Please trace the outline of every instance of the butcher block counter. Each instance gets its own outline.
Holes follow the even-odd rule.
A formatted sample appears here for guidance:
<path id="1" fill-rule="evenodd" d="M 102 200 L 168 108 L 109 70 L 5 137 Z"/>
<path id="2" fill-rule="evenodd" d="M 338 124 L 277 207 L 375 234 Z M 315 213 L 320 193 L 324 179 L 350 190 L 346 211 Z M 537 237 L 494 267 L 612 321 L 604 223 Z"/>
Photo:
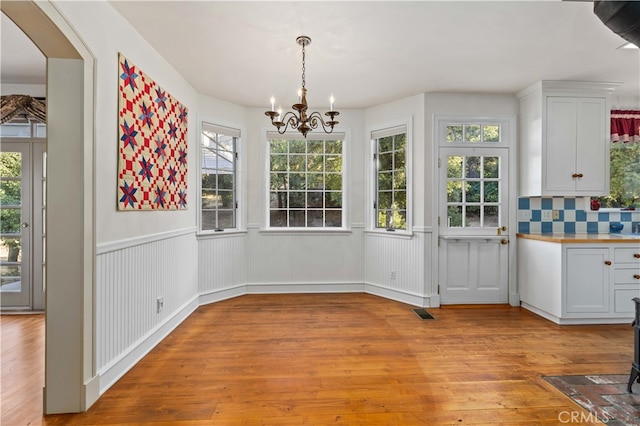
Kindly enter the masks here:
<path id="1" fill-rule="evenodd" d="M 622 234 L 555 234 L 517 234 L 518 282 L 521 304 L 525 308 L 558 324 L 590 324 L 629 323 L 633 320 L 635 312 L 634 297 L 640 297 L 640 238 Z"/>

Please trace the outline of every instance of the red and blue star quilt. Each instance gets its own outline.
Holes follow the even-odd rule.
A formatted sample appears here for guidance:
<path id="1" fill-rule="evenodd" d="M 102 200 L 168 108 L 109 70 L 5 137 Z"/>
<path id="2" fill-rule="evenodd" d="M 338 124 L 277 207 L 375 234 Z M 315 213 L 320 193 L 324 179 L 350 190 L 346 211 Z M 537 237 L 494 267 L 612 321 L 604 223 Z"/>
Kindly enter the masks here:
<path id="1" fill-rule="evenodd" d="M 187 208 L 187 108 L 173 97 L 163 88 L 120 53 L 118 74 L 119 88 L 118 148 L 119 154 L 118 189 L 117 194 L 118 210 L 174 210 Z"/>

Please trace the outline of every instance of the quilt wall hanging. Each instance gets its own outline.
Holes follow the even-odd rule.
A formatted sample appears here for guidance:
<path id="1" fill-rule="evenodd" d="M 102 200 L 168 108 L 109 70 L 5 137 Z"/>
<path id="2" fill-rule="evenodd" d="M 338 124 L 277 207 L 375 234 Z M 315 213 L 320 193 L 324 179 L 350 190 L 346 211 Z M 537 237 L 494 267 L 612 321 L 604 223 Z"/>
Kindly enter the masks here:
<path id="1" fill-rule="evenodd" d="M 117 202 L 119 211 L 147 210 L 174 210 L 187 208 L 187 108 L 174 98 L 153 80 L 139 69 L 121 53 L 119 53 L 118 81 L 119 85 L 118 149 L 119 153 Z"/>

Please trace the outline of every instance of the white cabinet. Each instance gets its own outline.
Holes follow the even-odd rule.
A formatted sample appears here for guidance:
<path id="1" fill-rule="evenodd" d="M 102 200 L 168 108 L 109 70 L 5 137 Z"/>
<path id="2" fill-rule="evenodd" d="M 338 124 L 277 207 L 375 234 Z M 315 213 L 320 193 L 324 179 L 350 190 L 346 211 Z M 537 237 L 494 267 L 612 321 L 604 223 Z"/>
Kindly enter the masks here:
<path id="1" fill-rule="evenodd" d="M 518 281 L 521 304 L 525 308 L 559 324 L 587 324 L 624 323 L 633 320 L 635 306 L 631 298 L 640 296 L 640 246 L 635 244 L 600 243 L 594 244 L 569 244 L 518 238 Z"/>
<path id="2" fill-rule="evenodd" d="M 609 276 L 612 263 L 610 259 L 610 248 L 582 248 L 567 248 L 563 251 L 565 255 L 564 298 L 564 312 L 569 313 L 598 313 L 609 312 L 610 308 L 609 298 L 610 286 Z"/>
<path id="3" fill-rule="evenodd" d="M 609 191 L 609 110 L 607 97 L 618 84 L 598 82 L 542 81 L 518 93 L 520 101 L 520 188 L 519 195 L 524 196 L 554 195 L 559 196 L 580 196 L 607 195 Z"/>

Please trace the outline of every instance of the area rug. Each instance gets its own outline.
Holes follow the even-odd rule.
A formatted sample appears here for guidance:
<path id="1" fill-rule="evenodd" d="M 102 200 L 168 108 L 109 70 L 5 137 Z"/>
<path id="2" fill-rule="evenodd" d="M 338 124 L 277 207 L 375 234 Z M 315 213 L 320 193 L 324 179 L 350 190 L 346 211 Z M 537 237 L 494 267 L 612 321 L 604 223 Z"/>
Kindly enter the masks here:
<path id="1" fill-rule="evenodd" d="M 577 420 L 596 423 L 596 420 L 609 425 L 640 425 L 640 384 L 635 381 L 632 388 L 633 394 L 626 393 L 629 377 L 628 375 L 604 375 L 548 376 L 543 378 L 585 409 L 589 413 L 566 413 L 566 421 Z"/>

